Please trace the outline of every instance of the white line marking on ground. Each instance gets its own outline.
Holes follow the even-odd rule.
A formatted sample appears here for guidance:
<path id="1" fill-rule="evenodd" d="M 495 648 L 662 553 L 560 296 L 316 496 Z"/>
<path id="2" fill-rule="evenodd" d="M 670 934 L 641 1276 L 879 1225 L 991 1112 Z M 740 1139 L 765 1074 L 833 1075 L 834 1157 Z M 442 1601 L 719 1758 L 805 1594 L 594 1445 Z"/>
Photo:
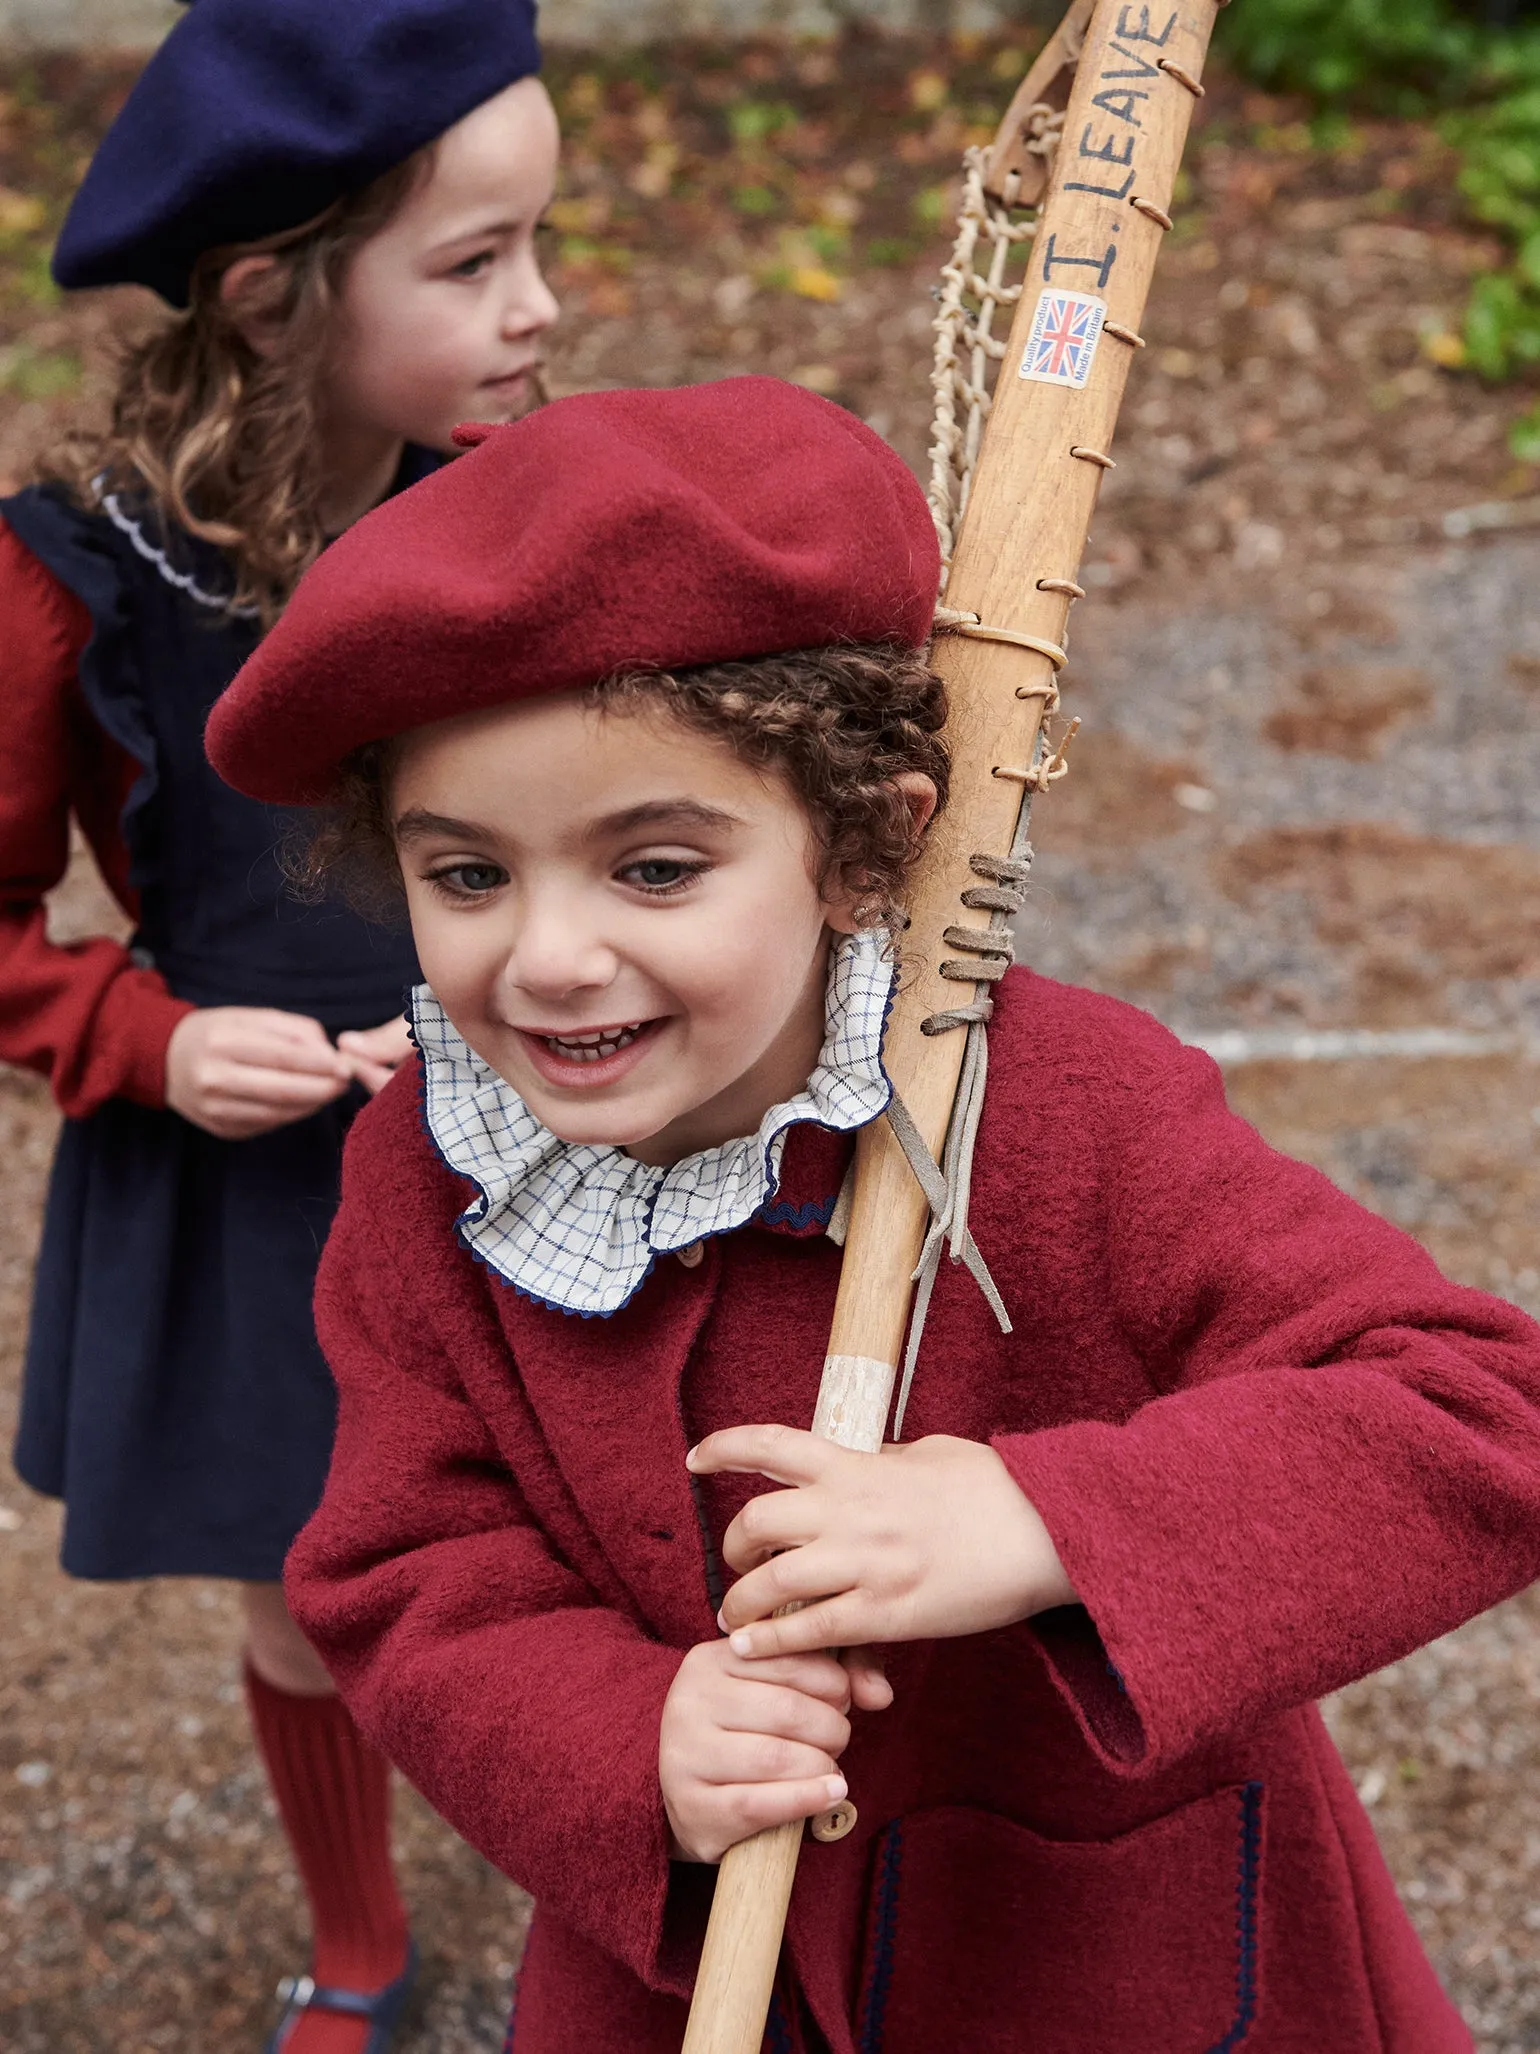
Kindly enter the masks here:
<path id="1" fill-rule="evenodd" d="M 1540 1059 L 1540 1037 L 1514 1032 L 1475 1032 L 1436 1027 L 1387 1030 L 1357 1029 L 1244 1029 L 1179 1031 L 1183 1040 L 1203 1050 L 1224 1067 L 1264 1061 L 1325 1062 L 1373 1059 L 1404 1059 L 1475 1058 L 1514 1054 L 1532 1060 Z"/>

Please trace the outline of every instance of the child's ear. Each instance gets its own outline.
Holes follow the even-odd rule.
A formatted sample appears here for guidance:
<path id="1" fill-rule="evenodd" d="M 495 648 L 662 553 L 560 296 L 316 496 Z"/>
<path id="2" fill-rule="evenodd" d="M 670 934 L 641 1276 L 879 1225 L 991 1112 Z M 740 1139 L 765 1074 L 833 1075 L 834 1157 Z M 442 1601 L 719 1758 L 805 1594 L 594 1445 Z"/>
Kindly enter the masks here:
<path id="1" fill-rule="evenodd" d="M 891 782 L 903 796 L 909 808 L 915 840 L 919 839 L 935 814 L 938 802 L 937 789 L 934 782 L 927 774 L 915 771 L 906 771 L 898 774 Z"/>
<path id="2" fill-rule="evenodd" d="M 913 838 L 916 845 L 937 809 L 938 796 L 935 784 L 929 776 L 920 772 L 901 772 L 889 782 L 902 797 L 909 811 Z M 836 933 L 854 933 L 860 925 L 859 893 L 842 891 L 825 902 L 825 923 Z"/>
<path id="3" fill-rule="evenodd" d="M 250 349 L 261 357 L 273 351 L 283 324 L 271 288 L 279 260 L 274 254 L 255 254 L 235 259 L 225 270 L 219 280 L 219 297 L 222 310 Z"/>

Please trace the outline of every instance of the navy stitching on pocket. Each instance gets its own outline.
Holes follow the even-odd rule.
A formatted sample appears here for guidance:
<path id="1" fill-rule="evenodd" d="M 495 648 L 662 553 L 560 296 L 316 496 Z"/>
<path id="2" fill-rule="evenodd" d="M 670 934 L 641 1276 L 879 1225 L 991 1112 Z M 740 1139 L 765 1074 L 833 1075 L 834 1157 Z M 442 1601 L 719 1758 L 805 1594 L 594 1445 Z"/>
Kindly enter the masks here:
<path id="1" fill-rule="evenodd" d="M 1248 2035 L 1257 2010 L 1257 1902 L 1260 1862 L 1262 1783 L 1253 1780 L 1242 1790 L 1237 1891 L 1237 2013 L 1227 2033 L 1209 2050 L 1209 2054 L 1230 2054 Z"/>
<path id="2" fill-rule="evenodd" d="M 1246 2039 L 1256 2019 L 1258 1999 L 1258 1898 L 1260 1875 L 1262 1782 L 1253 1780 L 1241 1790 L 1236 1889 L 1236 2013 L 1229 2029 L 1205 2054 L 1230 2054 Z M 886 2008 L 893 1969 L 901 1848 L 901 1821 L 894 1821 L 879 1841 L 870 1969 L 865 2007 L 859 2030 L 859 2054 L 881 2054 Z"/>
<path id="3" fill-rule="evenodd" d="M 794 2054 L 792 2035 L 783 2010 L 779 1990 L 772 1990 L 771 2002 L 766 2027 L 766 2039 L 771 2054 Z"/>
<path id="4" fill-rule="evenodd" d="M 703 1547 L 707 1596 L 714 1616 L 721 1610 L 725 1595 L 725 1587 L 715 1541 L 708 1515 L 702 1479 L 691 1471 L 687 1479 Z"/>
<path id="5" fill-rule="evenodd" d="M 860 2030 L 860 2054 L 880 2054 L 893 1964 L 901 1849 L 901 1822 L 896 1821 L 887 1828 L 878 1846 L 878 1884 L 874 1909 L 872 1957 L 865 2011 Z"/>

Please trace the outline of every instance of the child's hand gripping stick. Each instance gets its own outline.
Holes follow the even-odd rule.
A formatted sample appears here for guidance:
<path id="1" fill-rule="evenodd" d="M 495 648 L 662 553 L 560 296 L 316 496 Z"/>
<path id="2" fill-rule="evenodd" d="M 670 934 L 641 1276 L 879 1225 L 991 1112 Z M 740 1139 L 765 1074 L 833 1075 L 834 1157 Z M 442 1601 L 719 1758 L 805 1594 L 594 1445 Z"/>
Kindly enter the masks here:
<path id="1" fill-rule="evenodd" d="M 720 1864 L 710 1921 L 681 2054 L 757 2054 L 762 2038 L 804 1827 L 803 1816 L 729 1846 Z M 860 1355 L 831 1354 L 826 1358 L 812 1434 L 854 1451 L 876 1454 L 881 1447 L 896 1378 L 901 1329 L 887 1362 Z M 845 1303 L 848 1257 L 842 1273 L 840 1304 Z M 840 1333 L 840 1312 L 837 1304 L 833 1334 Z M 863 1130 L 858 1150 L 873 1130 Z M 690 1459 L 696 1466 L 700 1449 Z"/>

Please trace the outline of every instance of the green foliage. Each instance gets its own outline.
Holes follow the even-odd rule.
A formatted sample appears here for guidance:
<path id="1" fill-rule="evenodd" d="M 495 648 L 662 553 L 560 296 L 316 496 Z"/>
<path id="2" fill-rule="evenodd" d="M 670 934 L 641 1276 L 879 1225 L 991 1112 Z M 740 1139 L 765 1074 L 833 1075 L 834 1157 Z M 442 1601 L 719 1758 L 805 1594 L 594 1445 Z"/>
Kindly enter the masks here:
<path id="1" fill-rule="evenodd" d="M 750 216 L 767 216 L 780 211 L 781 201 L 779 194 L 763 184 L 737 186 L 733 193 L 733 204 L 738 212 Z"/>
<path id="2" fill-rule="evenodd" d="M 1540 304 L 1516 269 L 1486 276 L 1475 281 L 1466 315 L 1464 339 L 1469 362 L 1481 375 L 1493 380 L 1505 378 L 1522 366 L 1540 362 Z"/>
<path id="3" fill-rule="evenodd" d="M 1510 431 L 1509 441 L 1512 452 L 1520 461 L 1533 464 L 1540 464 L 1540 404 L 1518 418 Z"/>
<path id="4" fill-rule="evenodd" d="M 1457 12 L 1451 0 L 1242 0 L 1222 21 L 1222 43 L 1238 67 L 1267 90 L 1308 94 L 1324 115 L 1372 114 L 1431 119 L 1459 156 L 1458 185 L 1472 218 L 1501 232 L 1512 254 L 1503 269 L 1476 280 L 1467 311 L 1464 335 L 1468 361 L 1484 378 L 1503 379 L 1540 363 L 1540 28 L 1532 24 L 1506 31 L 1492 30 Z M 1539 408 L 1514 428 L 1515 453 L 1540 450 Z"/>
<path id="5" fill-rule="evenodd" d="M 769 103 L 743 100 L 727 109 L 728 126 L 733 140 L 740 148 L 764 142 L 785 130 L 796 127 L 797 115 L 793 108 L 783 103 Z"/>
<path id="6" fill-rule="evenodd" d="M 1445 118 L 1444 130 L 1460 149 L 1463 160 L 1459 184 L 1478 219 L 1507 229 L 1517 237 L 1529 236 L 1540 223 L 1540 77 L 1521 90 L 1512 90 L 1479 110 Z M 1540 71 L 1540 44 L 1536 44 L 1537 75 Z"/>
<path id="7" fill-rule="evenodd" d="M 46 401 L 73 391 L 79 383 L 83 368 L 78 355 L 69 351 L 39 351 L 21 343 L 0 351 L 0 390 L 26 401 Z"/>
<path id="8" fill-rule="evenodd" d="M 1221 25 L 1222 42 L 1239 66 L 1259 84 L 1273 91 L 1302 92 L 1325 102 L 1351 102 L 1369 111 L 1414 115 L 1463 94 L 1489 37 L 1456 15 L 1447 0 L 1241 0 Z"/>

